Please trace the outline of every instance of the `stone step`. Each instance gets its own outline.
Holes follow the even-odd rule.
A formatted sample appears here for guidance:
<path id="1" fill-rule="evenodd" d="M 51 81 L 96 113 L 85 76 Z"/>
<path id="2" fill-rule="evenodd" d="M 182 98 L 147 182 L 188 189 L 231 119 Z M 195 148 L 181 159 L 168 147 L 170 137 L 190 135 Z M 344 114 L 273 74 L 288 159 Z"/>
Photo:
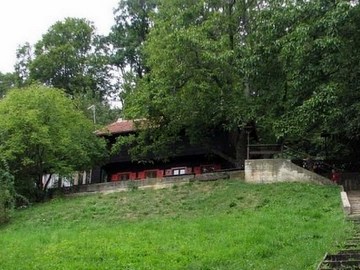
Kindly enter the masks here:
<path id="1" fill-rule="evenodd" d="M 353 221 L 355 226 L 355 231 L 351 238 L 346 241 L 344 246 L 342 250 L 341 250 L 336 254 L 326 254 L 323 260 L 318 267 L 317 270 L 339 270 L 356 269 L 360 269 L 360 219 L 358 219 Z"/>
<path id="2" fill-rule="evenodd" d="M 342 261 L 351 259 L 354 260 L 360 260 L 360 253 L 340 253 L 336 254 L 330 254 L 326 256 L 325 260 L 330 261 Z"/>
<path id="3" fill-rule="evenodd" d="M 343 254 L 347 255 L 352 254 L 358 254 L 356 253 L 360 254 L 360 249 L 343 249 L 339 251 L 338 254 Z"/>
<path id="4" fill-rule="evenodd" d="M 350 205 L 351 205 L 351 213 L 350 218 L 355 219 L 358 217 L 356 216 L 360 216 L 360 191 L 351 191 L 347 192 L 348 197 Z"/>
<path id="5" fill-rule="evenodd" d="M 351 259 L 349 260 L 324 260 L 322 264 L 322 266 L 320 266 L 319 270 L 336 269 L 336 270 L 345 269 L 359 269 L 360 265 L 360 260 L 355 260 Z"/>

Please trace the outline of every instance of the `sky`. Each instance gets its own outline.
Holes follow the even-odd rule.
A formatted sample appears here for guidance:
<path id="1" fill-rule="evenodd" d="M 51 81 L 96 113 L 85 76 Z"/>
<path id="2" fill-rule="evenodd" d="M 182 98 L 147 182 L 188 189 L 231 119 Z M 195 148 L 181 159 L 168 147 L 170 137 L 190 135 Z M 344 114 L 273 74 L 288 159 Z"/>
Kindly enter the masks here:
<path id="1" fill-rule="evenodd" d="M 93 22 L 97 30 L 97 34 L 107 34 L 114 23 L 113 9 L 117 7 L 119 0 L 1 0 L 0 9 L 0 73 L 13 72 L 16 59 L 16 51 L 18 47 L 28 41 L 32 45 L 36 43 L 48 30 L 53 24 L 67 17 L 85 18 Z"/>

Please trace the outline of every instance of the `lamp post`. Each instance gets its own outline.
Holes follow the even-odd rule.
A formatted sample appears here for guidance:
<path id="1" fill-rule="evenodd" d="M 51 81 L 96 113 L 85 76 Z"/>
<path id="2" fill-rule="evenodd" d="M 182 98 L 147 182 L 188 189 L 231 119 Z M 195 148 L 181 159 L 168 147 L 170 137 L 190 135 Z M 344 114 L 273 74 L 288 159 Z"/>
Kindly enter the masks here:
<path id="1" fill-rule="evenodd" d="M 96 109 L 95 105 L 92 105 L 86 109 L 91 110 L 92 110 L 93 114 L 93 121 L 95 125 L 96 123 Z"/>

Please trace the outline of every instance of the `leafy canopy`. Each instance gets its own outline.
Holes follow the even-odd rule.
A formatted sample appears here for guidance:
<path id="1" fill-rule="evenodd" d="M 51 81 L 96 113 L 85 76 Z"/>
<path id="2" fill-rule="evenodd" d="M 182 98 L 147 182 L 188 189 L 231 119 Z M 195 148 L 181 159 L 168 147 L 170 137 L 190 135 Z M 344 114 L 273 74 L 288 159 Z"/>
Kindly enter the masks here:
<path id="1" fill-rule="evenodd" d="M 94 124 L 76 109 L 74 103 L 71 99 L 67 98 L 64 92 L 60 90 L 37 85 L 33 85 L 27 88 L 11 90 L 4 99 L 0 101 L 0 151 L 9 165 L 11 172 L 16 176 L 15 183 L 19 186 L 25 178 L 29 182 L 36 183 L 38 189 L 42 188 L 41 178 L 43 174 L 51 174 L 55 173 L 65 175 L 77 170 L 89 168 L 106 153 L 104 141 L 94 135 Z"/>
<path id="2" fill-rule="evenodd" d="M 23 80 L 23 84 L 27 84 L 37 81 L 53 87 L 64 89 L 68 95 L 95 98 L 101 101 L 105 98 L 112 88 L 107 63 L 106 51 L 102 46 L 100 42 L 101 38 L 95 34 L 95 28 L 92 22 L 84 19 L 74 18 L 67 18 L 62 21 L 55 22 L 49 29 L 33 47 L 28 42 L 17 50 L 17 59 L 16 70 L 19 77 Z"/>
<path id="3" fill-rule="evenodd" d="M 0 156 L 0 225 L 3 223 L 7 222 L 10 218 L 11 213 L 14 207 L 15 200 L 14 179 L 13 175 L 9 174 L 9 169 L 5 161 Z"/>
<path id="4" fill-rule="evenodd" d="M 252 122 L 258 127 L 260 140 L 265 143 L 272 143 L 281 138 L 293 145 L 305 140 L 309 143 L 311 154 L 324 155 L 324 140 L 320 135 L 324 130 L 332 133 L 329 146 L 334 157 L 358 153 L 360 139 L 358 89 L 359 57 L 356 53 L 360 40 L 356 25 L 360 14 L 358 5 L 345 0 L 337 1 L 295 1 L 279 0 L 257 1 L 192 1 L 164 0 L 159 2 L 153 18 L 154 24 L 145 42 L 144 51 L 149 71 L 136 85 L 125 101 L 125 115 L 130 118 L 147 118 L 153 126 L 160 127 L 146 136 L 140 135 L 138 139 L 144 149 L 154 146 L 151 150 L 155 150 L 178 139 L 180 134 L 188 137 L 191 142 L 205 141 L 220 129 L 230 134 L 229 145 L 237 154 L 232 156 L 240 160 L 246 145 L 243 127 Z"/>

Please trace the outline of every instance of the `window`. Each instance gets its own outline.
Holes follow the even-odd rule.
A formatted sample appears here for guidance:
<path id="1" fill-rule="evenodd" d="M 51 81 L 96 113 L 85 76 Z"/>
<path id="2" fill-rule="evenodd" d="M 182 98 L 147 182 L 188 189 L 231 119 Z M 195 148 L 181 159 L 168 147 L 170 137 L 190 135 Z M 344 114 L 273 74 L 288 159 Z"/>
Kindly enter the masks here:
<path id="1" fill-rule="evenodd" d="M 215 169 L 214 165 L 205 165 L 201 166 L 201 172 L 203 173 L 214 172 L 215 170 Z"/>
<path id="2" fill-rule="evenodd" d="M 129 180 L 130 176 L 130 174 L 128 173 L 121 173 L 123 174 L 119 174 L 119 180 L 124 181 L 125 180 Z"/>
<path id="3" fill-rule="evenodd" d="M 151 170 L 153 171 L 145 171 L 145 178 L 156 178 L 157 176 L 157 171 L 155 170 Z"/>
<path id="4" fill-rule="evenodd" d="M 172 174 L 175 175 L 182 175 L 186 174 L 186 169 L 185 167 L 183 168 L 176 168 L 172 169 Z"/>

